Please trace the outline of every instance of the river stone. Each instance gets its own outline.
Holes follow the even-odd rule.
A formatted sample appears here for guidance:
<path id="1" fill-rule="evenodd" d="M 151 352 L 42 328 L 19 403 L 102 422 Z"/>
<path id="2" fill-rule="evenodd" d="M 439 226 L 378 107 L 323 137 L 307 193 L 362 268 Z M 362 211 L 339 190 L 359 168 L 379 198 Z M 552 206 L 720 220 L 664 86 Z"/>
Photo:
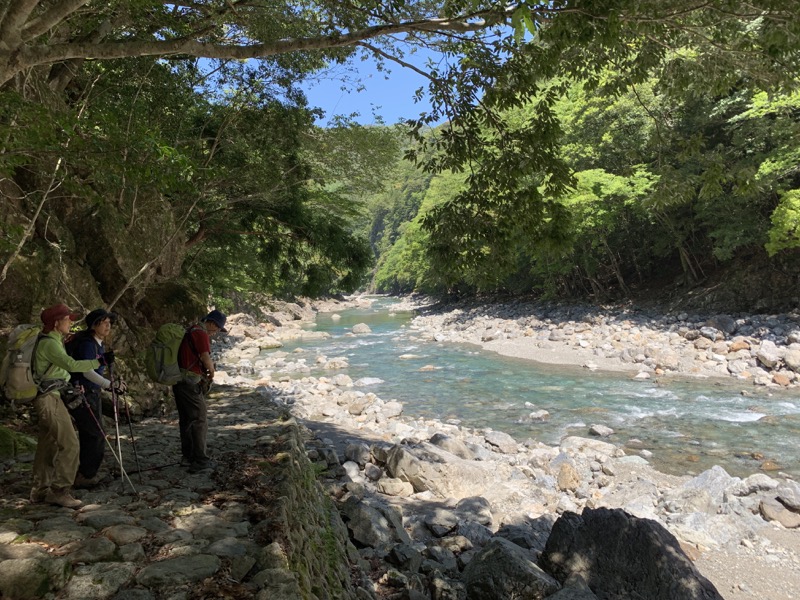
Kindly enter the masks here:
<path id="1" fill-rule="evenodd" d="M 779 486 L 779 482 L 763 473 L 757 473 L 749 476 L 741 482 L 730 487 L 727 491 L 736 496 L 747 496 L 756 492 L 774 490 Z"/>
<path id="2" fill-rule="evenodd" d="M 414 493 L 414 489 L 411 483 L 396 478 L 384 477 L 379 480 L 376 484 L 378 491 L 389 496 L 406 497 L 411 495 Z"/>
<path id="3" fill-rule="evenodd" d="M 455 510 L 459 515 L 459 521 L 473 521 L 486 526 L 492 526 L 493 518 L 491 503 L 485 498 L 481 496 L 473 496 L 462 498 L 456 505 Z"/>
<path id="4" fill-rule="evenodd" d="M 442 497 L 460 497 L 483 494 L 493 479 L 491 475 L 497 473 L 501 478 L 509 469 L 506 465 L 464 460 L 432 444 L 425 442 L 416 446 L 396 445 L 389 451 L 386 466 L 387 471 L 391 476 L 410 482 L 416 492 L 430 491 Z"/>
<path id="5" fill-rule="evenodd" d="M 722 332 L 714 327 L 701 327 L 699 331 L 700 335 L 712 341 L 716 341 L 720 340 L 724 338 Z"/>
<path id="6" fill-rule="evenodd" d="M 710 349 L 713 345 L 712 341 L 705 337 L 698 337 L 694 342 L 694 347 L 698 350 L 706 350 Z"/>
<path id="7" fill-rule="evenodd" d="M 71 600 L 84 600 L 104 599 L 112 597 L 117 591 L 131 580 L 137 568 L 136 564 L 128 563 L 99 563 L 90 565 L 78 567 L 75 571 L 66 588 L 67 598 Z"/>
<path id="8" fill-rule="evenodd" d="M 496 536 L 502 537 L 523 548 L 540 552 L 544 550 L 548 538 L 552 530 L 553 525 L 556 519 L 555 515 L 548 513 L 534 519 L 530 519 L 522 524 L 504 524 L 497 531 Z"/>
<path id="9" fill-rule="evenodd" d="M 738 352 L 744 350 L 750 350 L 750 344 L 745 340 L 734 340 L 730 346 L 729 351 L 733 353 Z"/>
<path id="10" fill-rule="evenodd" d="M 776 521 L 786 528 L 796 528 L 800 527 L 800 514 L 787 509 L 782 503 L 774 499 L 771 498 L 760 501 L 759 510 L 766 521 Z"/>
<path id="11" fill-rule="evenodd" d="M 346 519 L 346 525 L 351 534 L 352 538 L 360 544 L 387 551 L 396 543 L 411 543 L 410 537 L 403 527 L 402 519 L 396 510 L 371 500 L 362 500 L 351 495 L 340 507 L 340 511 Z"/>
<path id="12" fill-rule="evenodd" d="M 429 439 L 430 443 L 443 449 L 465 460 L 474 460 L 474 455 L 465 444 L 461 441 L 445 434 L 441 433 L 436 433 Z"/>
<path id="13" fill-rule="evenodd" d="M 582 480 L 578 472 L 572 465 L 567 462 L 563 462 L 560 466 L 557 478 L 557 485 L 559 490 L 564 491 L 575 491 L 580 485 Z"/>
<path id="14" fill-rule="evenodd" d="M 756 353 L 756 357 L 766 368 L 774 368 L 780 360 L 780 355 L 777 346 L 772 342 L 768 340 L 761 341 L 761 343 L 759 348 Z"/>
<path id="15" fill-rule="evenodd" d="M 515 454 L 518 450 L 518 445 L 515 439 L 508 434 L 501 431 L 489 431 L 484 437 L 488 443 L 499 450 L 499 452 L 506 454 Z"/>
<path id="16" fill-rule="evenodd" d="M 556 521 L 539 563 L 561 583 L 575 576 L 582 577 L 599 598 L 645 598 L 652 600 L 723 600 L 712 583 L 700 574 L 682 550 L 677 540 L 662 526 L 653 520 L 634 517 L 619 509 L 592 509 L 586 508 L 581 515 L 567 512 Z M 614 548 L 615 552 L 608 552 L 607 548 Z"/>
<path id="17" fill-rule="evenodd" d="M 607 426 L 598 424 L 590 425 L 589 434 L 601 437 L 607 437 L 613 434 L 614 430 Z"/>
<path id="18" fill-rule="evenodd" d="M 701 473 L 697 476 L 689 480 L 676 490 L 676 495 L 682 492 L 680 490 L 702 489 L 706 490 L 709 494 L 713 502 L 718 505 L 723 502 L 725 491 L 729 488 L 740 483 L 741 479 L 737 477 L 731 477 L 720 465 L 716 465 L 711 468 Z"/>
<path id="19" fill-rule="evenodd" d="M 355 325 L 354 325 L 352 329 L 352 333 L 357 334 L 368 334 L 372 331 L 368 325 L 364 323 L 360 323 Z"/>
<path id="20" fill-rule="evenodd" d="M 435 537 L 440 538 L 452 533 L 459 524 L 459 520 L 454 512 L 443 509 L 439 509 L 431 514 L 426 516 L 424 521 L 425 525 Z"/>
<path id="21" fill-rule="evenodd" d="M 388 562 L 402 569 L 407 572 L 414 573 L 418 572 L 423 560 L 421 553 L 415 549 L 413 545 L 402 543 L 394 546 L 389 553 L 387 557 Z"/>
<path id="22" fill-rule="evenodd" d="M 709 319 L 705 324 L 707 326 L 711 328 L 715 328 L 727 334 L 732 334 L 736 331 L 737 327 L 736 321 L 731 317 L 727 315 L 718 315 Z"/>
<path id="23" fill-rule="evenodd" d="M 800 373 L 800 349 L 787 349 L 784 354 L 783 359 L 786 366 L 793 371 Z"/>
<path id="24" fill-rule="evenodd" d="M 356 463 L 362 469 L 371 458 L 371 455 L 369 446 L 363 443 L 351 443 L 346 446 L 344 454 L 347 459 Z"/>
<path id="25" fill-rule="evenodd" d="M 542 599 L 557 592 L 561 587 L 558 582 L 534 563 L 532 555 L 513 543 L 501 537 L 495 537 L 481 551 L 477 553 L 465 568 L 463 575 L 467 590 L 467 597 L 471 600 L 505 600 L 511 598 L 524 598 L 532 600 Z"/>
<path id="26" fill-rule="evenodd" d="M 392 419 L 400 416 L 403 411 L 403 403 L 394 400 L 386 402 L 381 408 L 381 412 L 378 415 L 378 422 L 382 422 L 384 420 Z"/>
<path id="27" fill-rule="evenodd" d="M 584 454 L 589 458 L 603 462 L 610 457 L 621 456 L 625 453 L 612 444 L 594 439 L 584 438 L 576 436 L 567 436 L 561 442 L 559 448 L 564 452 L 572 456 Z"/>
<path id="28" fill-rule="evenodd" d="M 778 487 L 777 486 L 776 494 L 779 501 L 792 510 L 800 512 L 800 484 L 790 480 L 787 481 Z"/>
<path id="29" fill-rule="evenodd" d="M 143 568 L 136 578 L 137 583 L 146 587 L 157 587 L 169 585 L 178 585 L 202 580 L 215 574 L 221 565 L 219 557 L 206 554 L 198 554 L 164 560 L 152 563 Z"/>

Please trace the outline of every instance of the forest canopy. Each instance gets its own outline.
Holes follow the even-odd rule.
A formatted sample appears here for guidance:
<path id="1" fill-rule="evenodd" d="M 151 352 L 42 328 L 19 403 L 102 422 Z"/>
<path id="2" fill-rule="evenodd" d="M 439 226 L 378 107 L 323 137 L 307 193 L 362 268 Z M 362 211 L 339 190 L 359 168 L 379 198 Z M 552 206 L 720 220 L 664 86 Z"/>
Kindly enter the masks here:
<path id="1" fill-rule="evenodd" d="M 402 240 L 422 268 L 407 277 L 434 289 L 498 287 L 522 273 L 539 273 L 557 289 L 592 289 L 610 274 L 626 288 L 626 263 L 642 271 L 660 252 L 677 256 L 691 276 L 702 266 L 694 240 L 699 222 L 710 223 L 708 252 L 722 260 L 750 243 L 780 254 L 797 247 L 797 159 L 790 137 L 797 124 L 796 90 L 800 63 L 800 1 L 702 2 L 613 0 L 507 4 L 481 1 L 283 2 L 220 0 L 166 3 L 152 1 L 8 0 L 0 10 L 0 191 L 13 209 L 2 216 L 0 287 L 26 261 L 44 251 L 89 268 L 104 302 L 138 305 L 150 285 L 167 280 L 193 281 L 216 294 L 255 291 L 292 295 L 351 291 L 363 284 L 381 244 Z M 362 127 L 345 119 L 321 129 L 299 85 L 326 67 L 364 58 L 395 68 L 413 68 L 427 77 L 431 109 L 402 128 Z M 386 185 L 402 148 L 409 163 L 448 183 L 429 201 L 416 194 L 413 207 L 382 206 L 393 225 L 386 231 L 365 209 L 364 199 Z M 648 256 L 613 246 L 661 231 L 669 233 Z M 424 48 L 433 57 L 422 69 L 407 59 L 414 48 Z M 86 234 L 87 220 L 113 234 Z M 52 285 L 67 287 L 63 273 Z M 611 115 L 630 120 L 622 127 Z"/>

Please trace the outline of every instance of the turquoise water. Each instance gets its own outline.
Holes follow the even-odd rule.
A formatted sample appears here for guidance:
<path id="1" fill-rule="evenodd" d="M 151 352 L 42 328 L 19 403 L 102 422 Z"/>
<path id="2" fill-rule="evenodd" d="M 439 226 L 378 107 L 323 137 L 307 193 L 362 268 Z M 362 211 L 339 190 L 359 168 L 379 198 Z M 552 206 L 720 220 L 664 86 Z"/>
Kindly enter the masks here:
<path id="1" fill-rule="evenodd" d="M 616 431 L 609 441 L 623 446 L 636 439 L 635 447 L 653 452 L 648 459 L 657 469 L 674 474 L 695 474 L 717 463 L 734 475 L 745 476 L 758 471 L 764 459 L 775 462 L 783 471 L 800 477 L 800 399 L 797 394 L 777 393 L 747 384 L 717 384 L 706 381 L 665 382 L 635 380 L 617 374 L 592 372 L 579 368 L 555 367 L 481 351 L 477 346 L 419 341 L 409 326 L 413 313 L 389 313 L 395 301 L 381 298 L 369 309 L 349 309 L 338 313 L 342 319 L 334 320 L 331 314 L 319 314 L 314 330 L 330 332 L 331 339 L 285 346 L 284 351 L 299 347 L 331 357 L 346 356 L 349 362 L 348 374 L 355 380 L 368 377 L 374 383 L 357 389 L 372 392 L 384 400 L 399 399 L 405 406 L 405 415 L 460 421 L 462 425 L 477 428 L 489 427 L 507 432 L 520 441 L 534 439 L 555 446 L 564 435 L 587 436 L 591 424 L 605 424 Z M 355 323 L 368 323 L 373 333 L 354 337 L 350 332 Z M 550 416 L 543 422 L 530 420 L 530 412 L 546 409 Z M 315 371 L 311 374 L 331 376 L 332 372 Z M 627 453 L 638 453 L 632 446 Z"/>

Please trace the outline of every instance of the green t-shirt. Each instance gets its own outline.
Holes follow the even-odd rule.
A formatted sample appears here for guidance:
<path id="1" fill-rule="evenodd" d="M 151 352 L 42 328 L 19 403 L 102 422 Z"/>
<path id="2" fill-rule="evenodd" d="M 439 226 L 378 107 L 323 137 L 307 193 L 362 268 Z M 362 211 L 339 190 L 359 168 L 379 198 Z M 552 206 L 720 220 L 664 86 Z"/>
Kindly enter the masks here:
<path id="1" fill-rule="evenodd" d="M 97 369 L 100 365 L 99 360 L 75 360 L 67 354 L 61 335 L 55 331 L 50 331 L 39 342 L 36 351 L 34 364 L 35 368 L 34 376 L 39 380 L 43 379 L 46 372 L 46 379 L 58 379 L 69 380 L 71 371 L 80 373 Z"/>

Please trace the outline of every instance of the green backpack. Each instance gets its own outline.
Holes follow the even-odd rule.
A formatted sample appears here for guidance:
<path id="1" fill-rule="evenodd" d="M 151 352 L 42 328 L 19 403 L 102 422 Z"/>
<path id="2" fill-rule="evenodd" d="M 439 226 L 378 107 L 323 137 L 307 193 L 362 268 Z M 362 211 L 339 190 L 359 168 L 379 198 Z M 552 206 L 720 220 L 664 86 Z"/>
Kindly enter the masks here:
<path id="1" fill-rule="evenodd" d="M 11 333 L 9 337 L 7 352 L 0 366 L 0 386 L 6 398 L 15 402 L 29 402 L 35 399 L 39 392 L 38 387 L 39 383 L 34 376 L 34 361 L 36 349 L 40 338 L 41 325 L 24 324 L 16 327 Z"/>
<path id="2" fill-rule="evenodd" d="M 181 325 L 174 323 L 166 323 L 159 328 L 153 341 L 147 349 L 145 355 L 145 367 L 149 378 L 154 382 L 167 385 L 175 385 L 184 379 L 185 371 L 179 367 L 178 362 L 179 349 L 182 341 L 189 331 Z M 188 338 L 191 344 L 191 337 Z"/>

